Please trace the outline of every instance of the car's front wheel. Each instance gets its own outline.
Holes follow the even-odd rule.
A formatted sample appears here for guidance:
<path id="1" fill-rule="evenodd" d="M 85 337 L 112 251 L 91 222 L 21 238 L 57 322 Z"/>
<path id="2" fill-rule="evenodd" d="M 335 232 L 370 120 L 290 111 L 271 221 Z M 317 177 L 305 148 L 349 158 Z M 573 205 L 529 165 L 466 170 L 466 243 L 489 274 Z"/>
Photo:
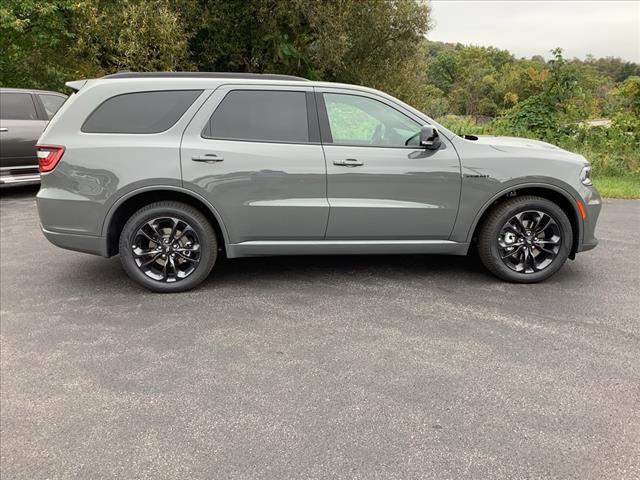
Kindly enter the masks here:
<path id="1" fill-rule="evenodd" d="M 481 227 L 478 239 L 478 250 L 481 261 L 489 271 L 503 280 L 521 283 L 533 283 L 542 281 L 550 277 L 560 269 L 570 254 L 573 242 L 573 231 L 568 217 L 558 205 L 544 198 L 533 196 L 523 196 L 510 199 L 496 206 L 489 214 Z"/>
<path id="2" fill-rule="evenodd" d="M 181 202 L 161 201 L 146 206 L 134 213 L 125 224 L 120 236 L 119 248 L 121 260 L 124 269 L 133 280 L 152 291 L 167 293 L 184 291 L 194 288 L 207 278 L 216 260 L 217 252 L 217 242 L 214 229 L 205 216 L 198 210 Z"/>

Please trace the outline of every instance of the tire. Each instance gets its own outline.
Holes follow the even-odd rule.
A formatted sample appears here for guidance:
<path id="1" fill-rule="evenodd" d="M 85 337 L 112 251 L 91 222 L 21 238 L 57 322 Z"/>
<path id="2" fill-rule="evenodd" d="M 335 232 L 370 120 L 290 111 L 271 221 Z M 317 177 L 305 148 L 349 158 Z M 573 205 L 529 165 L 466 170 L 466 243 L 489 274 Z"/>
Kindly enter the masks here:
<path id="1" fill-rule="evenodd" d="M 536 283 L 549 278 L 561 268 L 570 254 L 573 243 L 573 232 L 570 221 L 565 213 L 558 205 L 547 199 L 535 196 L 513 197 L 491 210 L 481 226 L 478 238 L 478 251 L 481 262 L 489 271 L 502 280 L 518 283 Z M 536 230 L 544 228 L 547 217 L 552 220 L 540 234 L 536 236 Z"/>
<path id="2" fill-rule="evenodd" d="M 207 278 L 216 261 L 218 248 L 216 234 L 211 224 L 200 211 L 186 204 L 175 201 L 160 201 L 148 205 L 135 212 L 127 221 L 120 235 L 119 248 L 122 266 L 129 277 L 139 284 L 154 292 L 169 293 L 186 291 L 194 288 Z"/>

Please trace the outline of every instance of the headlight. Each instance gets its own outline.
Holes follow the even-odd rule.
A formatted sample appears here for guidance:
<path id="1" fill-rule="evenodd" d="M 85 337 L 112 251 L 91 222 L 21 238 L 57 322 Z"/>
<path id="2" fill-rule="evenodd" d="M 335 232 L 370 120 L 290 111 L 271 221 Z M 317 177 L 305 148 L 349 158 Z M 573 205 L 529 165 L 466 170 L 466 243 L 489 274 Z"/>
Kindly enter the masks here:
<path id="1" fill-rule="evenodd" d="M 580 180 L 583 185 L 590 186 L 592 185 L 591 170 L 591 166 L 585 166 L 582 170 L 580 174 Z"/>

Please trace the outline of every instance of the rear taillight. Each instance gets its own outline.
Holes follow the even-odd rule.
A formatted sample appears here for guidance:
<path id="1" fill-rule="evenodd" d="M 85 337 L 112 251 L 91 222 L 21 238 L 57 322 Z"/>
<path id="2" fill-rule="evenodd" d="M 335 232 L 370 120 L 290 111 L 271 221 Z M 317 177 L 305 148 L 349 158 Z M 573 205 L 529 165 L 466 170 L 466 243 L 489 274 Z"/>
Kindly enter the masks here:
<path id="1" fill-rule="evenodd" d="M 65 149 L 63 146 L 41 145 L 36 145 L 37 155 L 40 173 L 44 173 L 52 171 L 55 168 L 62 157 Z"/>

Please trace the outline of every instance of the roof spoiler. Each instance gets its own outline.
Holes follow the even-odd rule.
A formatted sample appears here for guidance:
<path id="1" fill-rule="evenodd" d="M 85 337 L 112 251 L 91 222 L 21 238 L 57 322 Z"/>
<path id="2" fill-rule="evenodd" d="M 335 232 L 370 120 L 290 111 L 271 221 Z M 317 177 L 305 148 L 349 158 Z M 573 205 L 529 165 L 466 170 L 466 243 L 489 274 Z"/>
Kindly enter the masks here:
<path id="1" fill-rule="evenodd" d="M 89 80 L 85 79 L 83 80 L 79 80 L 66 82 L 65 85 L 76 92 L 80 90 L 87 82 Z"/>

